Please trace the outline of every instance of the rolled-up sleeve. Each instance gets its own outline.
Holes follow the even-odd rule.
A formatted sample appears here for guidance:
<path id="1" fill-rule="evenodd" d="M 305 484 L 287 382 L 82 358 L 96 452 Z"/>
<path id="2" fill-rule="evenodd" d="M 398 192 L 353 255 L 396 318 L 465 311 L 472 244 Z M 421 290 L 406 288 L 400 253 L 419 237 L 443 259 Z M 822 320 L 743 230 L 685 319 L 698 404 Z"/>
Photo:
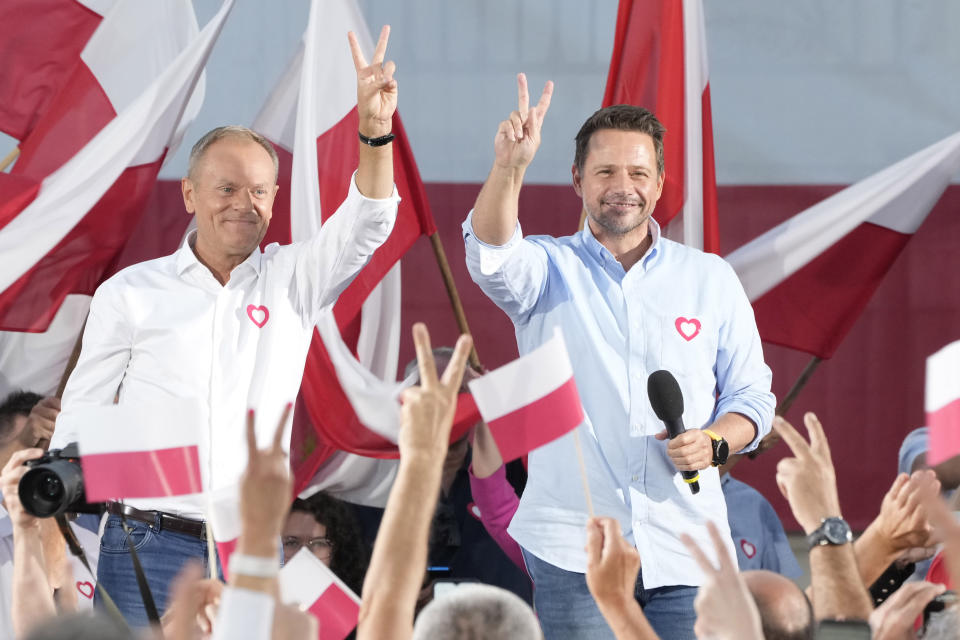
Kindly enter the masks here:
<path id="1" fill-rule="evenodd" d="M 497 246 L 485 243 L 477 238 L 472 227 L 472 210 L 462 226 L 465 248 L 467 268 L 472 278 L 490 299 L 514 321 L 520 320 L 534 308 L 545 287 L 548 269 L 546 252 L 539 246 L 524 239 L 519 222 L 511 238 L 503 245 Z"/>
<path id="2" fill-rule="evenodd" d="M 752 420 L 758 432 L 753 441 L 740 451 L 747 452 L 754 450 L 765 435 L 770 432 L 775 408 L 775 398 L 771 390 L 772 373 L 764 361 L 761 342 L 752 307 L 733 269 L 725 262 L 721 262 L 725 266 L 724 279 L 724 298 L 729 305 L 721 330 L 716 365 L 716 375 L 718 390 L 717 416 L 735 412 Z"/>
<path id="3" fill-rule="evenodd" d="M 318 320 L 320 311 L 334 302 L 369 261 L 374 253 L 388 239 L 396 221 L 400 199 L 395 186 L 390 198 L 374 199 L 362 195 L 356 185 L 356 172 L 351 176 L 348 195 L 333 215 L 329 217 L 318 232 L 298 246 L 297 262 L 294 276 L 297 296 L 302 309 L 314 325 Z"/>

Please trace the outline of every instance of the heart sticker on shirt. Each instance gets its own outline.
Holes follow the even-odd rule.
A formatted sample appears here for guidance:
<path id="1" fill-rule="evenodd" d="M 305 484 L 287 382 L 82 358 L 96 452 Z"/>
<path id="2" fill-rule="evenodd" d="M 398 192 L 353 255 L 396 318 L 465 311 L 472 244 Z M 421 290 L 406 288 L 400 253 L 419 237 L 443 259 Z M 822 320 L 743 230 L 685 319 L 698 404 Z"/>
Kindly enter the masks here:
<path id="1" fill-rule="evenodd" d="M 756 552 L 756 547 L 751 543 L 745 539 L 741 539 L 740 542 L 741 547 L 747 558 L 751 559 L 755 556 Z"/>
<path id="2" fill-rule="evenodd" d="M 680 335 L 689 342 L 698 335 L 701 329 L 701 325 L 700 321 L 694 318 L 689 319 L 682 317 L 678 317 L 675 322 L 675 326 Z"/>
<path id="3" fill-rule="evenodd" d="M 92 599 L 94 595 L 94 586 L 91 582 L 87 581 L 83 582 L 77 581 L 76 586 L 79 593 L 88 599 Z"/>
<path id="4" fill-rule="evenodd" d="M 264 306 L 255 306 L 251 304 L 247 306 L 246 311 L 248 316 L 255 325 L 261 328 L 265 325 L 269 318 L 269 310 Z"/>

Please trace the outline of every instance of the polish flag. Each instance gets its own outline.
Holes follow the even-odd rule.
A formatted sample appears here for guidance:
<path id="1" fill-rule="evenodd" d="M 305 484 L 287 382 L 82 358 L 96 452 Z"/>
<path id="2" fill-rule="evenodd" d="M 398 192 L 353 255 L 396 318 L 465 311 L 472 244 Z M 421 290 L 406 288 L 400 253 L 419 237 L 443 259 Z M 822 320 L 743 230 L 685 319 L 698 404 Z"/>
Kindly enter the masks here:
<path id="1" fill-rule="evenodd" d="M 562 333 L 556 328 L 554 336 L 529 353 L 469 383 L 469 387 L 505 462 L 513 460 L 568 433 L 584 421 L 584 415 Z"/>
<path id="2" fill-rule="evenodd" d="M 953 176 L 960 172 L 960 132 L 945 139 L 849 187 L 780 224 L 725 257 L 735 269 L 754 308 L 759 333 L 765 341 L 804 351 L 824 359 L 832 356 L 903 248 L 931 211 Z"/>
<path id="3" fill-rule="evenodd" d="M 284 603 L 298 606 L 315 616 L 319 622 L 319 640 L 344 640 L 356 626 L 358 622 L 361 601 L 327 566 L 306 549 L 300 549 L 282 568 L 279 575 L 281 598 Z"/>
<path id="4" fill-rule="evenodd" d="M 209 497 L 208 515 L 224 579 L 228 579 L 229 558 L 236 548 L 238 540 L 242 532 L 242 527 L 239 513 L 240 495 L 238 485 L 231 485 L 212 491 Z"/>
<path id="5" fill-rule="evenodd" d="M 192 399 L 170 400 L 158 407 L 135 407 L 127 405 L 83 405 L 58 416 L 58 427 L 77 435 L 87 501 L 94 502 L 130 498 L 154 498 L 199 493 L 202 489 L 202 478 L 199 460 L 199 435 L 203 430 L 204 411 L 199 401 Z"/>
<path id="6" fill-rule="evenodd" d="M 0 131 L 20 140 L 26 137 L 79 60 L 83 48 L 115 0 L 4 0 L 0 5 L 0 60 L 4 61 L 0 67 Z"/>
<path id="7" fill-rule="evenodd" d="M 661 226 L 665 237 L 714 254 L 719 251 L 718 214 L 706 41 L 702 0 L 620 0 L 613 52 L 602 105 L 631 104 L 651 109 L 668 130 L 664 137 L 665 181 L 662 194 L 653 216 Z"/>
<path id="8" fill-rule="evenodd" d="M 929 357 L 926 364 L 925 401 L 926 420 L 929 427 L 929 446 L 927 456 L 928 465 L 933 466 L 960 454 L 960 340 L 948 345 Z"/>
<path id="9" fill-rule="evenodd" d="M 227 0 L 204 30 L 162 67 L 145 64 L 97 77 L 106 83 L 98 86 L 110 96 L 121 95 L 126 106 L 101 129 L 84 129 L 90 137 L 82 141 L 78 152 L 52 173 L 34 176 L 0 174 L 0 182 L 18 186 L 18 198 L 0 204 L 0 249 L 6 264 L 0 276 L 0 331 L 45 332 L 67 294 L 90 295 L 108 274 L 137 222 L 165 155 L 189 121 L 191 96 L 201 95 L 194 91 L 211 49 L 234 2 Z M 151 57 L 141 52 L 122 55 L 99 37 L 107 25 L 130 13 L 151 13 L 142 3 L 118 3 L 105 19 L 84 52 L 86 66 L 99 70 L 120 59 L 145 60 Z M 51 158 L 58 157 L 59 139 L 43 138 L 48 141 L 31 156 L 25 146 L 26 165 L 16 165 L 21 172 L 49 151 Z M 167 24 L 159 19 L 180 4 L 149 3 L 149 8 L 166 7 L 166 13 L 158 8 L 157 25 Z M 145 76 L 144 87 L 132 94 L 124 80 Z M 41 124 L 30 138 L 40 140 Z M 99 52 L 100 58 L 86 57 L 88 51 Z M 85 104 L 81 99 L 75 107 L 78 113 Z M 52 107 L 43 119 L 52 118 Z"/>
<path id="10" fill-rule="evenodd" d="M 280 157 L 280 189 L 264 244 L 287 244 L 312 236 L 346 197 L 349 182 L 358 162 L 356 75 L 346 35 L 351 29 L 368 55 L 373 51 L 374 42 L 356 3 L 351 0 L 313 1 L 304 41 L 251 127 L 272 141 Z M 413 155 L 398 114 L 394 116 L 394 178 L 401 198 L 397 222 L 389 238 L 341 296 L 334 308 L 336 326 L 361 365 L 378 381 L 395 381 L 400 337 L 400 278 L 398 261 L 420 235 L 429 235 L 436 230 Z M 396 457 L 396 443 L 359 420 L 340 384 L 325 344 L 315 335 L 309 351 L 294 420 L 291 457 L 298 492 L 305 488 L 322 464 L 341 450 L 373 457 Z M 372 463 L 338 455 L 337 464 L 344 468 Z"/>

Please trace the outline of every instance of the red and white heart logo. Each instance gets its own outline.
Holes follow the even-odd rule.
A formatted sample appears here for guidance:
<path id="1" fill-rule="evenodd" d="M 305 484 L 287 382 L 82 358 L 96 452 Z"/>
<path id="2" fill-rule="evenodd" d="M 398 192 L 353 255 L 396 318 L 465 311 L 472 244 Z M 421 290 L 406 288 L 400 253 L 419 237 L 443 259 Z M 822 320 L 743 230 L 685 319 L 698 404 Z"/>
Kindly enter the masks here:
<path id="1" fill-rule="evenodd" d="M 269 310 L 264 306 L 255 306 L 251 304 L 247 306 L 246 311 L 248 316 L 255 325 L 261 328 L 266 324 L 269 318 Z"/>
<path id="2" fill-rule="evenodd" d="M 467 506 L 468 512 L 476 519 L 481 521 L 481 512 L 477 506 L 474 502 L 470 502 Z"/>
<path id="3" fill-rule="evenodd" d="M 745 539 L 741 539 L 740 542 L 741 548 L 747 557 L 747 558 L 752 559 L 756 554 L 757 549 L 754 545 Z"/>
<path id="4" fill-rule="evenodd" d="M 87 581 L 83 582 L 77 581 L 76 583 L 76 587 L 79 593 L 88 599 L 93 599 L 94 593 L 94 586 L 91 582 Z"/>
<path id="5" fill-rule="evenodd" d="M 699 320 L 694 318 L 690 318 L 678 317 L 675 322 L 675 326 L 678 332 L 683 338 L 689 342 L 698 335 L 701 329 L 701 324 Z"/>

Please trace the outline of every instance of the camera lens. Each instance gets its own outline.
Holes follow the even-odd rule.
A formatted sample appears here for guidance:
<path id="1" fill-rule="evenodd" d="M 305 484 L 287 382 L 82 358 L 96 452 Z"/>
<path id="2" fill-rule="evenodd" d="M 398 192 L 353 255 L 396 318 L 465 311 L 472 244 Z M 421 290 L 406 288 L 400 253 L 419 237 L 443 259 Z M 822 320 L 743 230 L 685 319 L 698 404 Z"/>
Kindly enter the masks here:
<path id="1" fill-rule="evenodd" d="M 25 510 L 36 517 L 51 517 L 67 511 L 75 503 L 82 501 L 83 491 L 82 472 L 79 464 L 70 460 L 61 459 L 32 467 L 21 479 L 18 490 L 20 498 Z"/>

